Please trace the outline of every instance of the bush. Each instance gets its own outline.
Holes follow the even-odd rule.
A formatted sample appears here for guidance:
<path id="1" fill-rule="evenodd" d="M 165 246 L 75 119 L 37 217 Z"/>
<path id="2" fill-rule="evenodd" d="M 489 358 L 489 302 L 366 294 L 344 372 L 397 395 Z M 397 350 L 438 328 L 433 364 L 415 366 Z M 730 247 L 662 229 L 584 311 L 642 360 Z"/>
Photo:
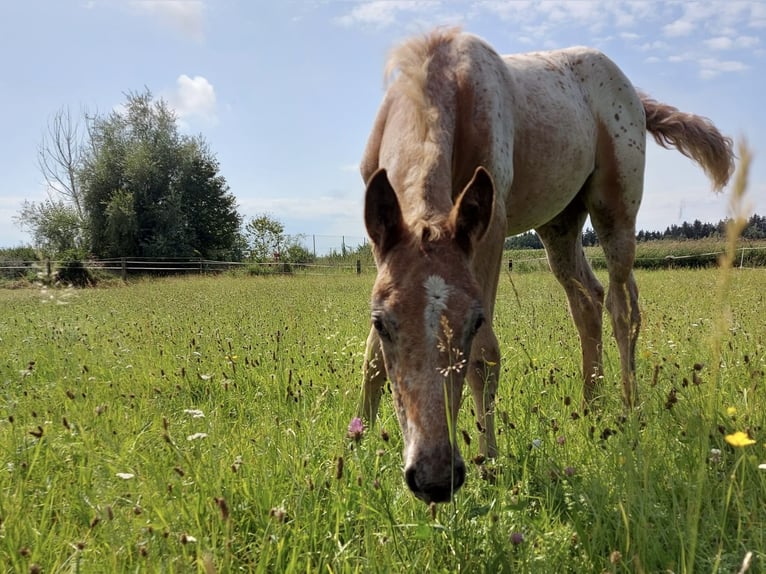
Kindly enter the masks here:
<path id="1" fill-rule="evenodd" d="M 0 278 L 12 280 L 26 277 L 30 278 L 33 276 L 38 259 L 37 255 L 34 249 L 30 247 L 17 247 L 15 248 L 0 249 Z"/>
<path id="2" fill-rule="evenodd" d="M 83 264 L 82 258 L 78 252 L 72 251 L 64 254 L 57 272 L 57 281 L 70 284 L 76 287 L 83 287 L 94 286 L 97 282 L 95 277 Z"/>

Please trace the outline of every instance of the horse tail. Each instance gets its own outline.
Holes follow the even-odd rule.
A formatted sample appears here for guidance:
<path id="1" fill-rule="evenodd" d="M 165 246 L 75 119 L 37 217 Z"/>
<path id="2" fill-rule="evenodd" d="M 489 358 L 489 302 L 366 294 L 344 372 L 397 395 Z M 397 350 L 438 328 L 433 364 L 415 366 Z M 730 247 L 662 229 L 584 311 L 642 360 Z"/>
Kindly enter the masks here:
<path id="1" fill-rule="evenodd" d="M 727 183 L 734 170 L 733 140 L 722 135 L 709 118 L 682 112 L 672 106 L 658 102 L 644 94 L 639 94 L 646 114 L 646 127 L 660 146 L 667 148 L 675 147 L 681 153 L 699 164 L 713 183 L 715 190 L 720 191 Z"/>

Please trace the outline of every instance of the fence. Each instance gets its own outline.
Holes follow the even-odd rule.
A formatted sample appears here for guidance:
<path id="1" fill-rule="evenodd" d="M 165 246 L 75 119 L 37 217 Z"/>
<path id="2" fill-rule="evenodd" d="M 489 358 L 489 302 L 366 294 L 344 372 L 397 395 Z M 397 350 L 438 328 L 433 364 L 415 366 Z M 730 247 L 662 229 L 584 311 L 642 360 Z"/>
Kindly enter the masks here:
<path id="1" fill-rule="evenodd" d="M 641 246 L 635 258 L 634 269 L 661 269 L 715 267 L 721 256 L 726 253 L 721 250 L 692 253 L 675 254 L 661 253 L 657 254 L 641 253 Z M 543 270 L 549 270 L 546 254 L 544 250 L 514 250 L 510 256 L 506 257 L 509 270 L 524 272 Z M 766 266 L 766 246 L 757 246 L 755 247 L 737 247 L 733 265 L 739 268 L 758 268 Z M 601 248 L 586 248 L 586 258 L 594 269 L 605 269 L 607 264 Z"/>
<path id="2" fill-rule="evenodd" d="M 226 272 L 239 272 L 254 275 L 287 274 L 330 274 L 343 273 L 359 275 L 366 271 L 374 271 L 375 267 L 373 261 L 364 261 L 360 258 L 352 259 L 348 257 L 324 262 L 296 263 L 275 261 L 261 262 L 227 262 L 195 258 L 129 258 L 125 257 L 105 260 L 88 260 L 82 262 L 77 266 L 93 274 L 110 274 L 126 280 L 130 277 L 143 275 L 160 276 L 195 274 L 216 274 Z M 70 262 L 47 260 L 43 262 L 33 261 L 0 262 L 0 278 L 11 279 L 34 276 L 40 279 L 51 280 L 59 270 L 71 264 Z"/>
<path id="3" fill-rule="evenodd" d="M 81 268 L 96 274 L 108 273 L 126 280 L 131 276 L 152 275 L 214 274 L 226 272 L 237 272 L 255 275 L 286 274 L 304 275 L 313 274 L 358 274 L 375 272 L 375 264 L 368 246 L 364 249 L 346 247 L 340 251 L 329 250 L 325 256 L 316 258 L 310 262 L 292 262 L 275 259 L 267 262 L 228 262 L 197 258 L 148 258 L 126 257 L 111 259 L 82 261 Z M 645 255 L 639 252 L 634 267 L 640 269 L 659 269 L 715 266 L 723 251 L 711 251 L 700 253 L 672 255 L 666 254 Z M 13 279 L 38 277 L 50 281 L 59 270 L 72 263 L 61 261 L 0 261 L 0 278 Z M 505 262 L 515 272 L 548 271 L 548 263 L 543 250 L 516 250 L 506 253 Z M 766 247 L 741 247 L 736 250 L 735 267 L 766 267 Z M 586 256 L 592 266 L 597 269 L 606 267 L 603 254 L 589 248 Z"/>

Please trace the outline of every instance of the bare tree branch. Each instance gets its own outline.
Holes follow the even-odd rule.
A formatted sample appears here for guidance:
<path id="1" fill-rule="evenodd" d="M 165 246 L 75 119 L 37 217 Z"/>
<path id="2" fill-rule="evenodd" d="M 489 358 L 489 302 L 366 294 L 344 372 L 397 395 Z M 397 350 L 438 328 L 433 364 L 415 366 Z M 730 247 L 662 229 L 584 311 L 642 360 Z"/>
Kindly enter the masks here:
<path id="1" fill-rule="evenodd" d="M 73 119 L 68 107 L 63 107 L 55 113 L 49 122 L 41 143 L 38 149 L 38 164 L 48 187 L 49 193 L 56 194 L 66 203 L 71 205 L 79 217 L 83 219 L 82 195 L 78 184 L 77 173 L 82 160 L 83 148 L 83 140 L 80 130 L 79 122 Z"/>

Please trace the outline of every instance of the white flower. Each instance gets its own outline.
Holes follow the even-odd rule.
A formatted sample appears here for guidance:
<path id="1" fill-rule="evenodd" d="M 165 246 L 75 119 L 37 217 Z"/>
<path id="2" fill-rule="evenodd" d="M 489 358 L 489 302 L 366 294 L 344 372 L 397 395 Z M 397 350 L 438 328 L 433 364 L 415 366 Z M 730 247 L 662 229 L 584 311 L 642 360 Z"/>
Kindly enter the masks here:
<path id="1" fill-rule="evenodd" d="M 184 409 L 184 413 L 189 415 L 193 418 L 204 418 L 204 414 L 201 410 L 197 409 Z"/>
<path id="2" fill-rule="evenodd" d="M 207 433 L 202 432 L 198 432 L 191 435 L 187 436 L 187 440 L 190 441 L 206 438 L 208 436 Z"/>
<path id="3" fill-rule="evenodd" d="M 758 468 L 760 469 L 758 470 L 762 470 L 766 471 L 766 463 L 762 463 L 764 464 L 759 464 Z"/>
<path id="4" fill-rule="evenodd" d="M 132 473 L 117 472 L 116 475 L 117 477 L 122 479 L 127 480 L 134 478 L 135 475 Z"/>

